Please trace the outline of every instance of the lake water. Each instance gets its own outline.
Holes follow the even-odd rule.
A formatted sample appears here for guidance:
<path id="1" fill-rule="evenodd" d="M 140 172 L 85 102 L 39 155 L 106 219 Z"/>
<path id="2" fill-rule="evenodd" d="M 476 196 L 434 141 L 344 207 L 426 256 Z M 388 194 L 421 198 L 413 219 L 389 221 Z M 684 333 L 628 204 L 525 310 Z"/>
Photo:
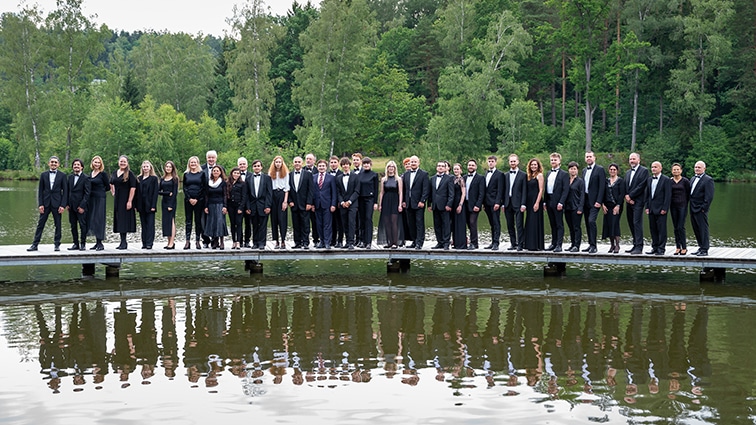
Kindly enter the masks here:
<path id="1" fill-rule="evenodd" d="M 569 266 L 566 278 L 543 278 L 542 265 L 521 263 L 413 262 L 410 274 L 389 276 L 382 261 L 342 261 L 319 264 L 312 261 L 266 262 L 264 276 L 249 276 L 238 263 L 209 261 L 196 264 L 125 264 L 120 279 L 81 279 L 78 266 L 0 268 L 0 350 L 0 424 L 163 423 L 209 423 L 215 421 L 329 424 L 333 423 L 534 424 L 629 423 L 750 424 L 756 422 L 756 362 L 753 358 L 756 316 L 754 273 L 730 270 L 723 285 L 699 285 L 696 269 Z M 718 185 L 711 223 L 714 245 L 756 247 L 756 220 L 747 212 L 756 209 L 755 185 Z M 0 183 L 0 244 L 29 244 L 36 221 L 34 183 Z M 63 241 L 69 241 L 68 224 L 64 218 Z"/>

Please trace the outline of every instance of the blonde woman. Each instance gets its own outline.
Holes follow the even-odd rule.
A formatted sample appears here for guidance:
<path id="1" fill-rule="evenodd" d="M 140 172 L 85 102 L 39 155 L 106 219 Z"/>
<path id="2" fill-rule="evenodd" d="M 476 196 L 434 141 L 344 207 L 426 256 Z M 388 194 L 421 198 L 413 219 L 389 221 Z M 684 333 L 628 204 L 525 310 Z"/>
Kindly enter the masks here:
<path id="1" fill-rule="evenodd" d="M 114 197 L 114 218 L 113 229 L 114 233 L 118 233 L 120 237 L 120 244 L 116 249 L 124 250 L 128 248 L 126 237 L 128 233 L 132 233 L 136 232 L 136 211 L 134 207 L 134 201 L 137 185 L 137 179 L 131 171 L 129 165 L 128 159 L 124 154 L 119 158 L 118 165 L 118 170 L 112 174 L 110 182 L 111 193 Z"/>
<path id="2" fill-rule="evenodd" d="M 93 156 L 90 166 L 92 171 L 89 177 L 91 186 L 89 202 L 89 208 L 87 212 L 88 235 L 95 237 L 97 243 L 89 249 L 100 251 L 104 249 L 102 242 L 105 238 L 106 216 L 106 197 L 107 193 L 110 189 L 110 179 L 104 168 L 104 164 L 101 156 Z"/>
<path id="3" fill-rule="evenodd" d="M 385 176 L 380 180 L 378 202 L 380 213 L 377 242 L 381 246 L 388 249 L 396 249 L 399 245 L 403 244 L 404 234 L 404 227 L 401 222 L 400 215 L 402 211 L 403 193 L 403 184 L 402 180 L 398 175 L 397 164 L 393 161 L 389 161 L 385 167 Z"/>
<path id="4" fill-rule="evenodd" d="M 285 241 L 287 230 L 287 220 L 288 197 L 290 189 L 289 176 L 289 171 L 282 156 L 276 156 L 270 165 L 268 173 L 272 180 L 273 186 L 273 207 L 270 214 L 272 236 L 276 244 L 274 249 L 285 249 Z"/>
<path id="5" fill-rule="evenodd" d="M 159 184 L 158 179 L 153 166 L 150 161 L 146 160 L 142 163 L 140 176 L 137 178 L 138 184 L 137 210 L 139 213 L 141 229 L 142 249 L 151 249 L 154 242 L 155 234 L 155 216 L 157 208 L 157 203 Z"/>
<path id="6" fill-rule="evenodd" d="M 200 241 L 202 233 L 202 218 L 204 207 L 205 192 L 207 187 L 207 175 L 201 168 L 198 156 L 191 156 L 188 161 L 186 169 L 183 176 L 183 184 L 185 215 L 186 243 L 183 249 L 187 250 L 191 248 L 192 219 L 194 219 L 196 244 L 197 250 L 202 248 Z"/>

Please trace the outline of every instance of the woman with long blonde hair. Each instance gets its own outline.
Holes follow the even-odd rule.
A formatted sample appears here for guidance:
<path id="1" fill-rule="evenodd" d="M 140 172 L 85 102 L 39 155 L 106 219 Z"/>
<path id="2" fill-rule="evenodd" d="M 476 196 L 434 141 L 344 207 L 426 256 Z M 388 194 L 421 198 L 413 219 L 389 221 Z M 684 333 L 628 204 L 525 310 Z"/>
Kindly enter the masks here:
<path id="1" fill-rule="evenodd" d="M 138 178 L 138 192 L 136 209 L 139 213 L 141 230 L 142 249 L 151 249 L 154 242 L 155 234 L 155 216 L 157 209 L 157 205 L 159 182 L 153 166 L 149 160 L 144 160 L 141 166 L 141 173 Z"/>
<path id="2" fill-rule="evenodd" d="M 271 226 L 272 236 L 276 244 L 274 249 L 285 249 L 285 241 L 287 230 L 287 221 L 288 195 L 290 190 L 289 175 L 289 171 L 282 156 L 275 157 L 270 166 L 268 173 L 272 180 L 273 186 L 273 207 L 271 211 Z"/>
<path id="3" fill-rule="evenodd" d="M 91 186 L 90 196 L 88 204 L 89 206 L 87 213 L 88 235 L 95 236 L 96 244 L 89 249 L 100 251 L 105 249 L 102 243 L 105 238 L 106 218 L 106 197 L 107 193 L 110 189 L 110 179 L 107 173 L 104 169 L 104 162 L 100 156 L 93 156 L 90 166 L 92 171 L 89 177 Z"/>
<path id="4" fill-rule="evenodd" d="M 188 161 L 186 169 L 183 176 L 183 189 L 184 195 L 185 217 L 186 243 L 183 249 L 187 250 L 191 248 L 192 219 L 194 219 L 196 244 L 197 250 L 202 248 L 200 241 L 202 233 L 202 218 L 204 207 L 205 193 L 207 185 L 207 175 L 201 168 L 198 156 L 191 156 Z"/>

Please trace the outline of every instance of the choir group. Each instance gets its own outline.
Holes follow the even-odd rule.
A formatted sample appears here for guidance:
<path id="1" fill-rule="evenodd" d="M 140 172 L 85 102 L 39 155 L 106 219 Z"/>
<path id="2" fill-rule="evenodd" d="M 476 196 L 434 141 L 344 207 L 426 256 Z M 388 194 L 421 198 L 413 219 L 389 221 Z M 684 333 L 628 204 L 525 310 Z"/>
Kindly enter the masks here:
<path id="1" fill-rule="evenodd" d="M 478 215 L 484 211 L 491 230 L 489 244 L 483 249 L 498 250 L 502 232 L 501 216 L 503 211 L 509 238 L 509 250 L 562 252 L 566 221 L 571 245 L 563 251 L 580 252 L 584 222 L 587 245 L 581 252 L 597 253 L 598 217 L 603 214 L 601 238 L 610 240 L 609 253 L 620 252 L 620 219 L 624 210 L 632 239 L 629 254 L 643 254 L 643 216 L 648 217 L 652 243 L 648 255 L 664 255 L 667 241 L 667 216 L 671 216 L 677 255 L 688 254 L 685 227 L 688 211 L 698 248 L 694 255 L 708 256 L 709 244 L 708 212 L 714 196 L 714 185 L 703 161 L 696 162 L 691 180 L 683 176 L 681 164 L 672 164 L 670 178 L 662 173 L 662 163 L 653 161 L 650 170 L 641 165 L 637 152 L 629 155 L 629 168 L 622 178 L 617 163 L 609 164 L 605 171 L 592 152 L 585 153 L 584 168 L 572 160 L 563 171 L 561 154 L 551 153 L 547 171 L 538 158 L 530 159 L 522 171 L 517 154 L 508 156 L 508 170 L 498 170 L 498 157 L 489 155 L 479 174 L 477 160 L 471 159 L 465 164 L 437 161 L 433 176 L 421 168 L 417 155 L 402 160 L 402 167 L 389 160 L 382 176 L 372 170 L 372 160 L 358 153 L 342 158 L 317 159 L 314 154 L 293 158 L 290 170 L 283 157 L 276 155 L 266 172 L 260 159 L 250 163 L 242 156 L 230 173 L 217 163 L 217 152 L 208 151 L 203 166 L 197 156 L 190 157 L 180 181 L 175 163 L 167 160 L 159 177 L 152 163 L 143 161 L 137 176 L 131 171 L 127 156 L 120 156 L 117 170 L 109 176 L 99 155 L 90 160 L 91 174 L 86 174 L 81 159 L 74 159 L 70 176 L 58 170 L 59 158 L 52 156 L 48 163 L 49 169 L 41 174 L 38 189 L 39 219 L 33 242 L 28 251 L 37 251 L 49 214 L 55 223 L 54 248 L 60 250 L 62 213 L 68 211 L 73 244 L 68 250 L 85 250 L 87 235 L 96 238 L 92 250 L 104 250 L 107 191 L 113 196 L 113 231 L 121 237 L 117 249 L 127 249 L 127 234 L 137 231 L 137 212 L 140 220 L 142 249 L 152 249 L 155 238 L 155 219 L 160 198 L 162 234 L 168 239 L 165 249 L 175 249 L 177 196 L 182 189 L 185 215 L 185 249 L 192 248 L 192 230 L 196 249 L 225 249 L 225 238 L 230 234 L 233 249 L 265 249 L 269 222 L 276 249 L 309 249 L 310 245 L 317 249 L 373 247 L 374 213 L 379 210 L 376 244 L 384 249 L 423 249 L 426 235 L 426 209 L 431 213 L 436 243 L 430 249 L 479 249 Z M 551 233 L 550 246 L 545 246 L 544 214 L 548 217 Z M 289 214 L 293 232 L 292 244 L 287 242 Z"/>

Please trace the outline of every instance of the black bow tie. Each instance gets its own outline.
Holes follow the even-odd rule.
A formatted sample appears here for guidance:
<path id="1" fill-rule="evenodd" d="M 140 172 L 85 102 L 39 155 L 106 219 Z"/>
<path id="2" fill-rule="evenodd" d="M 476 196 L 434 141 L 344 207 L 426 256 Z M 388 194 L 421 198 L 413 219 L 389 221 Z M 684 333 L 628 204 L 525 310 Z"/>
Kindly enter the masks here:
<path id="1" fill-rule="evenodd" d="M 295 171 L 295 174 L 298 175 L 300 174 L 300 171 Z"/>
<path id="2" fill-rule="evenodd" d="M 409 172 L 414 173 L 418 170 L 412 170 Z"/>
<path id="3" fill-rule="evenodd" d="M 559 170 L 557 169 L 552 169 L 551 172 L 556 172 Z"/>
<path id="4" fill-rule="evenodd" d="M 343 177 L 349 177 L 350 173 L 345 173 L 344 172 Z"/>
<path id="5" fill-rule="evenodd" d="M 694 178 L 700 178 L 703 176 L 699 175 L 695 175 Z"/>
<path id="6" fill-rule="evenodd" d="M 510 171 L 510 174 L 515 174 L 518 172 L 516 171 Z"/>
<path id="7" fill-rule="evenodd" d="M 260 177 L 260 174 L 254 174 L 254 176 L 255 178 Z"/>
<path id="8" fill-rule="evenodd" d="M 475 173 L 472 173 L 468 174 L 468 177 L 474 177 L 475 175 Z"/>
<path id="9" fill-rule="evenodd" d="M 54 176 L 56 173 L 56 171 L 50 171 L 50 174 Z"/>
<path id="10" fill-rule="evenodd" d="M 592 166 L 588 166 L 587 169 L 587 170 L 591 170 L 592 168 Z"/>
<path id="11" fill-rule="evenodd" d="M 443 174 L 437 174 L 438 179 L 439 178 L 443 177 Z"/>
<path id="12" fill-rule="evenodd" d="M 636 168 L 631 168 L 631 171 L 634 172 L 636 171 Z"/>
<path id="13" fill-rule="evenodd" d="M 657 176 L 653 176 L 652 179 L 655 180 L 659 178 Z"/>
<path id="14" fill-rule="evenodd" d="M 492 173 L 496 170 L 488 170 L 487 173 Z"/>

